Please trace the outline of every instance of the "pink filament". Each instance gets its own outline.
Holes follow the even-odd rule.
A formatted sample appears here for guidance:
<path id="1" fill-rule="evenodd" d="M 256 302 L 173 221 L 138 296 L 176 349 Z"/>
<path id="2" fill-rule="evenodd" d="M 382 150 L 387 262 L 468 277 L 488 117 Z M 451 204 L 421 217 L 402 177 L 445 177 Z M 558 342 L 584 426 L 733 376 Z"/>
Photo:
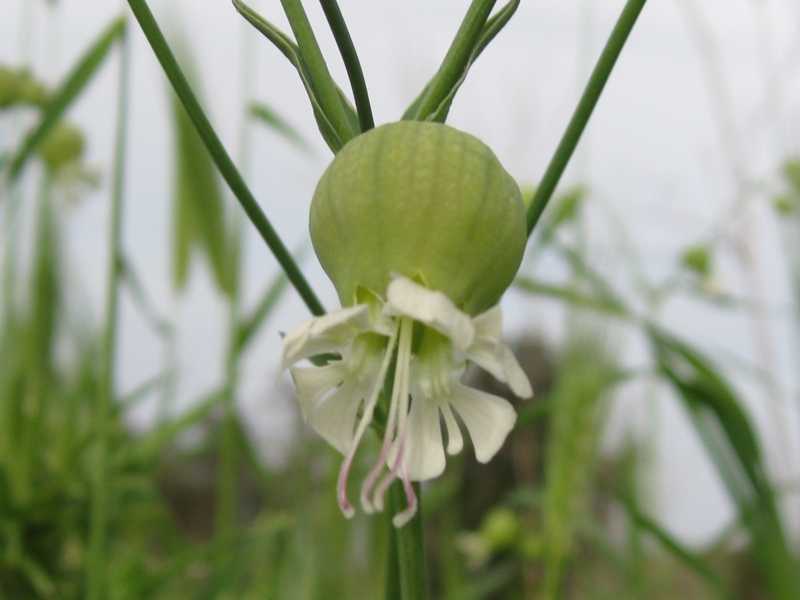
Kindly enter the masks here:
<path id="1" fill-rule="evenodd" d="M 357 448 L 357 444 L 353 443 L 352 447 L 340 468 L 337 484 L 337 498 L 340 509 L 346 518 L 352 518 L 354 514 L 354 509 L 349 501 L 347 494 L 347 483 L 355 452 Z"/>
<path id="2" fill-rule="evenodd" d="M 403 431 L 398 434 L 398 449 L 397 454 L 390 471 L 383 479 L 376 489 L 373 500 L 374 505 L 379 511 L 383 510 L 384 504 L 384 497 L 387 490 L 393 481 L 398 477 L 400 469 L 402 465 L 405 451 L 405 444 L 407 433 L 407 426 Z M 405 469 L 402 470 L 405 474 Z"/>

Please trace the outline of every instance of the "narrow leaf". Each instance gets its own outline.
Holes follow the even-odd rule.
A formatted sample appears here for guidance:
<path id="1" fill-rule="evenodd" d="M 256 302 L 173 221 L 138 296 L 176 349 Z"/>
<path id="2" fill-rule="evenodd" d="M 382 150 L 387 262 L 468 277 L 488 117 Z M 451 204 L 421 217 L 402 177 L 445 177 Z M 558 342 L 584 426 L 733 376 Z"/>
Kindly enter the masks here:
<path id="1" fill-rule="evenodd" d="M 782 600 L 800 598 L 800 565 L 790 549 L 754 429 L 732 387 L 712 366 L 708 359 L 685 343 L 651 325 L 649 334 L 661 373 L 673 385 L 688 410 L 694 424 L 714 463 L 729 494 L 738 507 L 740 518 L 750 534 L 751 551 L 760 569 L 764 585 L 770 592 L 770 597 Z"/>
<path id="2" fill-rule="evenodd" d="M 161 454 L 182 433 L 205 420 L 219 404 L 223 394 L 221 390 L 208 395 L 201 400 L 195 403 L 194 408 L 188 410 L 182 415 L 159 426 L 148 434 L 133 448 L 124 450 L 119 458 L 123 461 L 132 460 L 136 462 L 149 462 Z"/>
<path id="3" fill-rule="evenodd" d="M 81 57 L 52 95 L 49 101 L 44 108 L 39 122 L 26 137 L 11 162 L 9 175 L 12 182 L 20 175 L 25 165 L 39 145 L 82 92 L 95 75 L 105 59 L 114 43 L 119 39 L 126 26 L 126 19 L 122 16 L 113 20 Z"/>
<path id="4" fill-rule="evenodd" d="M 581 186 L 575 186 L 564 193 L 556 200 L 556 204 L 551 212 L 547 221 L 541 225 L 538 240 L 540 244 L 547 245 L 554 237 L 559 228 L 564 224 L 572 220 L 576 217 L 585 198 L 586 194 L 585 188 Z"/>
<path id="5" fill-rule="evenodd" d="M 29 339 L 30 349 L 29 359 L 35 378 L 41 378 L 51 367 L 58 316 L 62 293 L 58 229 L 50 194 L 52 183 L 46 176 L 42 184 L 37 217 L 30 295 L 28 302 L 31 311 L 29 316 L 31 331 Z"/>
<path id="6" fill-rule="evenodd" d="M 403 115 L 403 119 L 416 120 L 427 120 L 445 103 L 453 90 L 459 86 L 465 75 L 482 35 L 489 16 L 497 0 L 473 0 L 451 45 L 439 69 L 427 86 L 423 96 L 416 102 L 412 103 L 413 112 L 408 111 Z"/>
<path id="7" fill-rule="evenodd" d="M 277 133 L 303 151 L 310 152 L 310 146 L 300 133 L 280 115 L 276 113 L 274 109 L 263 103 L 252 103 L 249 109 L 250 115 Z"/>
<path id="8" fill-rule="evenodd" d="M 312 86 L 309 73 L 301 57 L 299 48 L 291 38 L 240 0 L 233 0 L 233 4 L 242 16 L 274 45 L 285 56 L 298 72 L 311 104 L 314 116 L 321 134 L 326 143 L 334 153 L 339 151 L 345 142 L 324 110 Z M 358 130 L 358 115 L 342 91 L 337 86 L 337 93 L 340 99 L 351 129 Z"/>
<path id="9" fill-rule="evenodd" d="M 223 293 L 229 296 L 233 293 L 234 281 L 228 258 L 230 243 L 228 237 L 221 185 L 211 157 L 177 96 L 171 93 L 174 137 L 174 187 L 173 236 L 175 240 L 174 278 L 177 289 L 183 290 L 187 281 L 192 246 L 197 243 L 208 258 L 216 284 Z M 195 75 L 195 89 L 200 85 Z M 192 64 L 188 57 L 183 61 Z"/>
<path id="10" fill-rule="evenodd" d="M 705 581 L 711 589 L 716 597 L 723 598 L 731 598 L 732 596 L 719 576 L 709 564 L 703 558 L 684 546 L 680 541 L 676 539 L 656 522 L 641 512 L 633 503 L 624 500 L 623 504 L 631 520 L 638 528 L 652 536 L 659 544 L 665 550 L 678 561 Z"/>
<path id="11" fill-rule="evenodd" d="M 324 308 L 297 265 L 280 237 L 259 205 L 214 129 L 198 101 L 145 0 L 127 0 L 145 36 L 177 95 L 182 103 L 217 167 L 243 210 L 286 274 L 288 278 L 312 314 L 319 315 L 324 313 Z"/>
<path id="12" fill-rule="evenodd" d="M 280 0 L 295 36 L 301 60 L 311 88 L 325 116 L 329 119 L 340 139 L 345 143 L 358 134 L 360 130 L 352 128 L 352 123 L 348 117 L 337 86 L 330 73 L 300 0 Z"/>
<path id="13" fill-rule="evenodd" d="M 516 287 L 529 293 L 549 297 L 572 305 L 597 311 L 616 317 L 625 318 L 633 317 L 623 303 L 613 298 L 587 294 L 574 289 L 544 282 L 526 276 L 518 276 L 514 282 Z"/>
<path id="14" fill-rule="evenodd" d="M 156 311 L 153 303 L 132 263 L 124 257 L 120 257 L 120 276 L 128 291 L 135 307 L 138 309 L 140 314 L 160 337 L 165 338 L 169 337 L 173 333 L 173 328 L 170 322 Z"/>
<path id="15" fill-rule="evenodd" d="M 282 297 L 286 289 L 288 282 L 284 274 L 281 273 L 268 285 L 256 307 L 251 314 L 244 318 L 238 328 L 236 342 L 237 352 L 240 353 L 244 351 L 266 321 Z"/>

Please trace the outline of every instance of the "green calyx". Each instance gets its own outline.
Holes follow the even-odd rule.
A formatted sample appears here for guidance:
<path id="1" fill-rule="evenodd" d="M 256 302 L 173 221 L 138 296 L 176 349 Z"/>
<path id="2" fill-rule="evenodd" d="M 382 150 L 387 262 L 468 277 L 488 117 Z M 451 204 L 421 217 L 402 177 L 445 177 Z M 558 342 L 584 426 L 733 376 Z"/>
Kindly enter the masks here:
<path id="1" fill-rule="evenodd" d="M 474 315 L 496 304 L 513 279 L 522 260 L 526 240 L 525 211 L 519 187 L 484 143 L 472 136 L 448 126 L 429 122 L 404 121 L 381 126 L 357 137 L 344 146 L 323 175 L 317 187 L 311 207 L 310 228 L 313 245 L 323 267 L 335 285 L 343 305 L 354 304 L 359 288 L 365 288 L 383 297 L 392 274 L 407 276 L 447 295 L 460 309 Z"/>

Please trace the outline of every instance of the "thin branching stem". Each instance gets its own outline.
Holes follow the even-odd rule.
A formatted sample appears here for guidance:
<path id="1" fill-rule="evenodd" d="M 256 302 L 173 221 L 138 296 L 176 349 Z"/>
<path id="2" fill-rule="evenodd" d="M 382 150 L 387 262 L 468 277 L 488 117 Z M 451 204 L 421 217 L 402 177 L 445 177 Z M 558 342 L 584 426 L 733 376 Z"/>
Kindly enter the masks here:
<path id="1" fill-rule="evenodd" d="M 543 177 L 534 197 L 528 209 L 527 221 L 528 235 L 533 231 L 552 196 L 570 160 L 603 91 L 610 75 L 647 0 L 628 0 L 596 64 L 579 102 Z"/>
<path id="2" fill-rule="evenodd" d="M 324 308 L 281 239 L 260 207 L 215 131 L 198 101 L 145 0 L 128 0 L 128 3 L 171 84 L 220 172 L 247 215 L 277 260 L 291 282 L 313 315 L 324 314 Z"/>
<path id="3" fill-rule="evenodd" d="M 360 129 L 363 133 L 375 127 L 368 91 L 363 72 L 358 56 L 344 19 L 336 0 L 319 0 L 328 21 L 345 65 L 353 93 L 359 118 Z"/>

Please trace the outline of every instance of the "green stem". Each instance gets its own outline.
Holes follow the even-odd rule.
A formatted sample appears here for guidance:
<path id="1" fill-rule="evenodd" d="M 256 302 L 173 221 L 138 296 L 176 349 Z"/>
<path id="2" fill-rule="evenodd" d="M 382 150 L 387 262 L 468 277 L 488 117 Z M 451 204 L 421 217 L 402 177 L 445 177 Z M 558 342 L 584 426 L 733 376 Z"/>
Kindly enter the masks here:
<path id="1" fill-rule="evenodd" d="M 395 570 L 390 570 L 390 574 L 395 572 L 399 585 L 399 597 L 394 591 L 394 596 L 390 595 L 387 598 L 398 597 L 404 600 L 426 600 L 428 596 L 426 584 L 423 518 L 422 519 L 421 490 L 419 484 L 414 484 L 415 491 L 418 501 L 418 507 L 417 512 L 413 519 L 403 527 L 396 529 L 390 537 L 396 544 L 395 553 L 397 566 Z M 389 513 L 396 514 L 404 509 L 405 497 L 401 484 L 397 481 L 389 491 L 390 496 Z"/>
<path id="2" fill-rule="evenodd" d="M 229 336 L 225 372 L 226 381 L 223 397 L 223 412 L 221 436 L 219 471 L 217 483 L 216 535 L 218 540 L 228 539 L 234 535 L 238 521 L 238 488 L 239 454 L 236 410 L 235 410 L 239 371 L 238 366 L 239 356 L 236 349 L 237 329 L 239 318 L 239 307 L 238 298 L 232 298 L 229 307 Z M 220 554 L 220 570 L 230 561 Z"/>
<path id="3" fill-rule="evenodd" d="M 323 55 L 319 47 L 307 16 L 300 0 L 280 0 L 297 42 L 301 60 L 307 70 L 309 83 L 321 106 L 322 110 L 344 143 L 356 135 L 355 125 L 350 122 L 337 86 L 329 72 Z"/>
<path id="4" fill-rule="evenodd" d="M 328 21 L 345 65 L 353 93 L 359 118 L 360 128 L 363 133 L 375 127 L 368 91 L 363 72 L 358 56 L 344 19 L 336 0 L 319 0 Z"/>
<path id="5" fill-rule="evenodd" d="M 547 204 L 550 200 L 592 114 L 620 54 L 647 0 L 628 0 L 598 60 L 565 132 L 548 166 L 544 176 L 528 209 L 527 221 L 529 237 L 537 224 Z"/>
<path id="6" fill-rule="evenodd" d="M 219 451 L 219 466 L 217 482 L 216 536 L 217 542 L 223 544 L 235 535 L 238 518 L 238 473 L 240 461 L 236 427 L 236 401 L 239 378 L 239 328 L 243 282 L 241 276 L 244 245 L 244 223 L 240 212 L 234 215 L 228 247 L 230 255 L 228 263 L 234 271 L 234 282 L 233 292 L 228 298 L 228 343 L 225 366 L 225 384 L 223 398 L 223 413 Z M 245 108 L 240 125 L 237 158 L 243 173 L 247 175 L 250 162 L 250 143 L 247 112 L 246 107 L 250 106 L 254 79 L 253 54 L 250 48 L 252 37 L 242 35 L 241 56 L 242 72 L 240 82 L 240 91 Z M 225 558 L 224 553 L 218 553 L 218 569 L 221 573 L 229 560 Z"/>
<path id="7" fill-rule="evenodd" d="M 257 202 L 210 123 L 187 81 L 145 0 L 128 0 L 129 5 L 179 99 L 183 105 L 220 172 L 247 215 L 283 269 L 290 281 L 313 314 L 320 315 L 324 313 L 323 307 L 284 244 Z"/>
<path id="8" fill-rule="evenodd" d="M 122 221 L 130 77 L 130 46 L 126 27 L 120 35 L 120 55 L 119 90 L 110 213 L 109 249 L 105 323 L 102 345 L 98 404 L 96 410 L 97 443 L 96 468 L 93 488 L 88 569 L 88 590 L 87 597 L 91 600 L 101 600 L 108 597 L 105 576 L 107 569 L 108 551 L 106 547 L 108 536 L 109 506 L 108 454 L 109 424 L 114 396 L 114 370 L 116 353 L 120 280 L 120 269 Z"/>
<path id="9" fill-rule="evenodd" d="M 397 545 L 397 532 L 392 523 L 392 513 L 389 512 L 386 519 L 389 531 L 387 538 L 387 558 L 385 578 L 385 600 L 402 600 L 400 585 Z"/>

